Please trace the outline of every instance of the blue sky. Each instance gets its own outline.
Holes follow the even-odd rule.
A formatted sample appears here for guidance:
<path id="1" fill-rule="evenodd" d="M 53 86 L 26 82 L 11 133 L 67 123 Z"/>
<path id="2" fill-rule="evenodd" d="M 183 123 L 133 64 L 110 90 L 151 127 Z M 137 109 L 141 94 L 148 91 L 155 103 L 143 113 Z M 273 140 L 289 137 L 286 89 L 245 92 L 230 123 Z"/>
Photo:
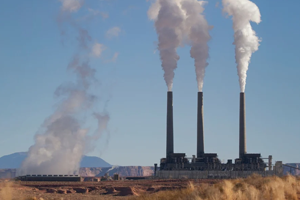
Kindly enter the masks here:
<path id="1" fill-rule="evenodd" d="M 166 87 L 159 57 L 156 47 L 157 36 L 152 21 L 148 20 L 147 13 L 150 3 L 143 0 L 88 0 L 81 11 L 72 16 L 79 21 L 89 13 L 88 8 L 107 13 L 109 17 L 104 19 L 99 15 L 90 20 L 81 22 L 82 26 L 88 30 L 93 39 L 107 47 L 100 59 L 91 58 L 91 66 L 97 69 L 97 77 L 102 83 L 100 92 L 109 100 L 107 109 L 111 118 L 109 123 L 110 137 L 105 136 L 98 141 L 95 149 L 89 155 L 100 156 L 109 163 L 121 165 L 152 165 L 165 155 Z M 53 95 L 56 88 L 63 83 L 73 79 L 72 75 L 65 69 L 77 50 L 76 41 L 76 31 L 67 27 L 65 36 L 61 37 L 61 30 L 57 21 L 61 5 L 57 0 L 45 1 L 36 0 L 26 1 L 13 0 L 0 2 L 0 107 L 0 156 L 27 150 L 34 142 L 34 136 L 43 122 L 53 111 L 58 100 Z M 260 48 L 253 56 L 249 68 L 246 89 L 247 139 L 247 152 L 252 153 L 260 153 L 264 156 L 273 155 L 274 160 L 281 160 L 285 162 L 299 162 L 300 158 L 297 152 L 300 140 L 300 93 L 299 68 L 300 58 L 299 54 L 300 38 L 299 13 L 300 1 L 294 0 L 287 4 L 280 1 L 254 1 L 259 6 L 262 16 L 262 21 L 260 25 L 253 24 L 254 29 L 262 40 Z M 238 158 L 238 142 L 239 86 L 234 54 L 232 21 L 222 13 L 221 3 L 217 8 L 216 4 L 221 0 L 210 0 L 206 6 L 205 14 L 209 24 L 214 26 L 211 32 L 212 39 L 209 43 L 210 53 L 204 84 L 204 105 L 205 151 L 209 153 L 217 152 L 221 160 Z M 175 152 L 185 152 L 190 157 L 196 153 L 196 116 L 197 86 L 193 61 L 188 53 L 190 48 L 186 46 L 177 50 L 180 57 L 174 80 L 174 122 Z M 110 38 L 106 36 L 107 30 L 117 26 L 121 30 L 118 37 Z M 110 61 L 116 52 L 119 56 L 114 63 Z"/>

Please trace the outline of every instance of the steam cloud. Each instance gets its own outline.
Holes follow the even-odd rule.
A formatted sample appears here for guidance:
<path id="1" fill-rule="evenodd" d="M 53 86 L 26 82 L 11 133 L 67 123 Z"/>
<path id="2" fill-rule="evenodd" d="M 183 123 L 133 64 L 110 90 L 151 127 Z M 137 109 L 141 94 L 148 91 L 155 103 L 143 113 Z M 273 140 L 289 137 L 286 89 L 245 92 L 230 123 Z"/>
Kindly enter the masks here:
<path id="1" fill-rule="evenodd" d="M 148 14 L 149 18 L 155 21 L 155 25 L 159 41 L 158 48 L 160 52 L 160 57 L 162 62 L 162 66 L 165 73 L 164 77 L 170 92 L 172 89 L 174 75 L 174 71 L 177 67 L 177 62 L 179 58 L 176 51 L 177 48 L 186 41 L 190 43 L 192 47 L 190 53 L 191 53 L 191 57 L 195 59 L 195 66 L 199 92 L 202 91 L 205 69 L 208 65 L 207 60 L 209 56 L 208 51 L 209 49 L 207 43 L 210 39 L 209 31 L 211 28 L 208 24 L 203 14 L 204 9 L 203 6 L 205 2 L 196 0 L 156 0 L 149 9 Z"/>
<path id="2" fill-rule="evenodd" d="M 204 2 L 196 0 L 187 0 L 182 2 L 182 6 L 186 13 L 186 28 L 188 31 L 188 37 L 190 42 L 192 46 L 190 53 L 192 58 L 194 58 L 195 62 L 195 68 L 198 86 L 198 90 L 201 91 L 203 90 L 203 84 L 205 72 L 205 69 L 208 65 L 207 60 L 209 56 L 209 48 L 207 43 L 211 38 L 209 32 L 212 27 L 210 27 L 203 14 L 204 8 L 203 9 Z"/>
<path id="3" fill-rule="evenodd" d="M 173 81 L 174 75 L 174 71 L 177 67 L 177 61 L 180 59 L 176 51 L 180 45 L 182 41 L 184 26 L 184 15 L 183 11 L 180 6 L 180 0 L 157 0 L 151 7 L 148 12 L 149 18 L 155 21 L 155 25 L 158 36 L 159 43 L 158 44 L 158 48 L 160 52 L 160 58 L 162 63 L 162 67 L 164 71 L 164 78 L 166 82 L 169 91 L 172 91 Z"/>
<path id="4" fill-rule="evenodd" d="M 62 4 L 62 9 L 63 11 L 74 12 L 78 11 L 82 6 L 84 4 L 84 0 L 60 0 L 60 1 Z"/>
<path id="5" fill-rule="evenodd" d="M 84 153 L 91 150 L 92 142 L 98 139 L 106 131 L 109 120 L 109 116 L 106 112 L 100 113 L 94 111 L 94 106 L 99 99 L 96 95 L 91 93 L 92 86 L 97 82 L 95 75 L 96 70 L 90 67 L 88 58 L 82 58 L 80 54 L 76 54 L 68 66 L 68 70 L 72 72 L 76 77 L 75 83 L 64 84 L 58 87 L 55 92 L 55 95 L 63 100 L 58 104 L 54 113 L 45 120 L 35 138 L 35 144 L 30 147 L 27 157 L 18 171 L 18 175 L 33 174 L 74 174 L 78 173 L 80 161 Z M 82 51 L 90 51 L 89 55 L 93 53 L 99 57 L 103 50 L 102 45 L 97 42 L 92 50 L 89 44 L 91 38 L 86 30 L 78 28 L 78 45 Z M 87 128 L 83 128 L 83 123 L 82 116 L 86 116 L 89 111 L 97 122 L 98 127 L 93 134 L 88 134 L 92 131 Z M 70 1 L 66 0 L 62 1 L 62 11 L 74 12 L 81 8 L 83 1 Z"/>
<path id="6" fill-rule="evenodd" d="M 234 33 L 234 37 L 235 51 L 236 57 L 235 55 L 237 65 L 239 80 L 241 92 L 245 92 L 245 88 L 246 82 L 247 72 L 252 54 L 253 53 L 258 50 L 260 40 L 256 35 L 255 31 L 251 28 L 250 20 L 258 24 L 261 22 L 261 15 L 259 9 L 256 4 L 255 4 L 249 0 L 222 0 L 223 6 L 224 6 L 223 11 L 227 13 L 230 16 L 232 16 Z"/>

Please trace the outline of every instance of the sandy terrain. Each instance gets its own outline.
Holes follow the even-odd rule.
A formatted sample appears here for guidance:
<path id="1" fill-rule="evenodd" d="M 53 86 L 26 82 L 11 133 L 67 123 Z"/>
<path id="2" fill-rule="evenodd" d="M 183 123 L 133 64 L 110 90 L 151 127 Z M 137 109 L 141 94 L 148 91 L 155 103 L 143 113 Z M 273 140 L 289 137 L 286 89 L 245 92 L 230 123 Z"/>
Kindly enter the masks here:
<path id="1" fill-rule="evenodd" d="M 0 181 L 0 200 L 65 200 L 80 200 L 85 199 L 89 200 L 98 199 L 109 200 L 113 199 L 144 200 L 226 200 L 234 199 L 245 200 L 258 200 L 262 199 L 267 200 L 300 200 L 300 177 L 289 176 L 283 177 L 262 177 L 255 174 L 245 179 L 215 180 L 155 180 L 153 179 L 129 181 L 131 180 L 93 182 L 17 182 L 8 180 Z"/>
<path id="2" fill-rule="evenodd" d="M 130 180 L 118 181 L 86 182 L 15 182 L 6 180 L 0 183 L 0 199 L 6 200 L 17 199 L 15 200 L 30 199 L 42 199 L 46 200 L 51 199 L 76 200 L 87 199 L 91 200 L 96 199 L 127 199 L 129 197 L 155 193 L 161 191 L 185 188 L 189 185 L 189 180 L 140 180 L 134 181 Z M 200 180 L 192 182 L 196 185 L 203 183 L 214 184 L 217 180 Z"/>

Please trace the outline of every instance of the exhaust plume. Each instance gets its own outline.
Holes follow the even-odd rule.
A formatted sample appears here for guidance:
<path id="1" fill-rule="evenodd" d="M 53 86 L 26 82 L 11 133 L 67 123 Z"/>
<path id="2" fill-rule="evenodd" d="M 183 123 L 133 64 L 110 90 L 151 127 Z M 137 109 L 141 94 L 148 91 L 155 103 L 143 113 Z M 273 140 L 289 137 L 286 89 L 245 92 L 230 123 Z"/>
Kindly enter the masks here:
<path id="1" fill-rule="evenodd" d="M 84 3 L 85 0 L 60 0 L 60 1 L 62 4 L 62 11 L 72 12 L 76 12 L 77 11 L 81 8 Z"/>
<path id="2" fill-rule="evenodd" d="M 182 6 L 186 13 L 185 27 L 188 34 L 188 38 L 190 43 L 192 47 L 190 52 L 191 56 L 195 61 L 195 68 L 199 92 L 202 92 L 203 88 L 203 82 L 205 73 L 205 69 L 208 65 L 207 60 L 209 56 L 209 48 L 207 43 L 211 38 L 209 32 L 212 28 L 206 20 L 204 15 L 202 14 L 204 10 L 203 5 L 206 4 L 202 1 L 194 0 L 186 0 L 182 2 Z"/>
<path id="3" fill-rule="evenodd" d="M 230 16 L 232 16 L 234 33 L 235 56 L 237 65 L 240 86 L 241 92 L 245 92 L 245 88 L 246 82 L 247 72 L 251 57 L 254 52 L 258 50 L 260 40 L 256 35 L 255 31 L 251 28 L 250 20 L 258 24 L 261 22 L 261 15 L 259 9 L 256 4 L 255 4 L 249 0 L 222 0 L 223 6 L 224 6 L 223 11 L 227 13 Z"/>
<path id="4" fill-rule="evenodd" d="M 202 91 L 205 69 L 208 65 L 207 60 L 209 56 L 208 52 L 209 50 L 207 43 L 210 39 L 209 30 L 212 28 L 208 24 L 203 14 L 204 9 L 203 6 L 206 2 L 195 0 L 156 0 L 149 9 L 148 14 L 149 18 L 155 21 L 155 25 L 159 41 L 158 48 L 160 52 L 160 56 L 162 63 L 163 70 L 165 71 L 164 77 L 170 92 L 172 89 L 174 75 L 174 71 L 177 67 L 177 62 L 179 58 L 176 51 L 177 48 L 186 41 L 190 43 L 192 47 L 190 52 L 191 56 L 195 61 L 195 68 L 199 91 Z"/>
<path id="5" fill-rule="evenodd" d="M 172 91 L 173 81 L 174 75 L 174 71 L 177 67 L 177 61 L 180 60 L 176 50 L 180 45 L 182 41 L 184 20 L 184 15 L 183 11 L 180 6 L 181 0 L 158 0 L 154 3 L 153 3 L 148 12 L 148 15 L 151 20 L 155 20 L 155 25 L 156 31 L 158 35 L 158 48 L 160 52 L 160 58 L 162 63 L 162 67 L 164 71 L 164 78 L 166 82 L 169 91 Z"/>
<path id="6" fill-rule="evenodd" d="M 106 112 L 97 112 L 95 108 L 96 104 L 99 100 L 98 96 L 90 91 L 98 82 L 95 76 L 96 70 L 89 65 L 89 58 L 83 57 L 78 53 L 72 59 L 67 68 L 71 72 L 75 75 L 76 79 L 75 83 L 64 84 L 58 87 L 55 92 L 54 95 L 62 100 L 57 105 L 54 113 L 45 120 L 35 137 L 35 144 L 30 147 L 27 158 L 24 161 L 18 171 L 18 175 L 33 174 L 78 174 L 80 162 L 83 155 L 92 149 L 93 142 L 100 138 L 102 134 L 106 132 L 109 116 Z M 90 55 L 94 50 L 89 43 L 91 39 L 89 32 L 81 28 L 76 27 L 78 34 L 77 42 L 83 55 Z M 80 1 L 70 1 L 67 0 L 63 1 L 62 10 L 74 11 L 80 8 Z M 84 128 L 84 122 L 87 115 L 93 118 L 97 123 L 97 129 L 93 132 L 88 128 Z M 99 57 L 101 53 L 100 51 L 96 53 Z"/>

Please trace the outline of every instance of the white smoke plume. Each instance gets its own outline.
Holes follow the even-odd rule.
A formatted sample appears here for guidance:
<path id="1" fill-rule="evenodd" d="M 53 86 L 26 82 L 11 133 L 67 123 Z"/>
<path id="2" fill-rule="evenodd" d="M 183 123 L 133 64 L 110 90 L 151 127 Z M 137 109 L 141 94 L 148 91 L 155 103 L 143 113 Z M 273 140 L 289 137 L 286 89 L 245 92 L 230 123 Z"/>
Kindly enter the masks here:
<path id="1" fill-rule="evenodd" d="M 62 11 L 72 12 L 76 12 L 77 11 L 81 8 L 84 3 L 84 0 L 60 0 L 60 1 L 62 4 Z"/>
<path id="2" fill-rule="evenodd" d="M 180 60 L 176 50 L 182 42 L 184 25 L 184 21 L 185 17 L 180 5 L 181 0 L 158 0 L 154 3 L 153 3 L 148 12 L 149 19 L 155 20 L 155 25 L 158 36 L 158 48 L 160 52 L 160 58 L 162 63 L 162 67 L 164 71 L 164 78 L 166 82 L 169 91 L 172 91 L 173 81 L 174 75 L 174 71 L 177 67 L 177 61 Z"/>
<path id="3" fill-rule="evenodd" d="M 258 24 L 261 22 L 261 15 L 259 9 L 256 4 L 255 4 L 249 0 L 222 0 L 223 6 L 223 11 L 227 13 L 230 16 L 232 16 L 234 33 L 235 56 L 237 65 L 240 86 L 241 92 L 245 92 L 245 88 L 246 82 L 247 72 L 252 54 L 258 50 L 260 41 L 255 32 L 252 28 L 250 21 L 254 22 Z"/>
<path id="4" fill-rule="evenodd" d="M 198 90 L 201 91 L 203 90 L 203 82 L 205 73 L 205 69 L 208 65 L 207 60 L 209 56 L 209 48 L 207 43 L 211 38 L 209 32 L 212 28 L 208 23 L 203 14 L 202 14 L 204 10 L 203 6 L 205 2 L 196 0 L 186 0 L 182 2 L 182 7 L 186 13 L 185 28 L 188 35 L 189 42 L 190 42 L 192 47 L 190 52 L 191 56 L 195 61 L 195 68 L 198 86 Z"/>
<path id="5" fill-rule="evenodd" d="M 93 46 L 92 53 L 93 56 L 97 57 L 101 57 L 101 56 L 103 52 L 106 48 L 104 45 L 96 42 Z"/>
<path id="6" fill-rule="evenodd" d="M 203 87 L 203 81 L 206 67 L 208 66 L 207 60 L 209 56 L 208 52 L 209 50 L 207 42 L 210 40 L 209 30 L 212 28 L 208 24 L 203 14 L 204 9 L 203 6 L 206 2 L 195 0 L 156 0 L 149 9 L 148 14 L 149 18 L 155 21 L 155 25 L 159 41 L 158 47 L 160 54 L 163 69 L 165 72 L 164 76 L 169 90 L 171 92 L 174 75 L 174 71 L 177 67 L 177 61 L 179 60 L 179 56 L 177 55 L 176 50 L 179 46 L 185 42 L 190 43 L 192 47 L 190 52 L 191 56 L 195 61 L 195 67 L 199 91 L 202 91 Z"/>
<path id="7" fill-rule="evenodd" d="M 100 113 L 95 111 L 95 105 L 99 100 L 98 96 L 91 92 L 92 87 L 97 84 L 97 80 L 95 76 L 96 70 L 89 65 L 88 58 L 81 57 L 78 52 L 73 58 L 68 66 L 68 70 L 76 76 L 76 80 L 74 83 L 64 84 L 58 87 L 55 92 L 55 96 L 61 99 L 56 108 L 53 114 L 46 119 L 35 137 L 35 144 L 29 148 L 28 156 L 22 164 L 18 171 L 18 175 L 33 174 L 74 174 L 78 173 L 81 159 L 83 155 L 93 148 L 93 142 L 100 138 L 102 134 L 106 131 L 109 120 L 109 116 L 106 112 Z M 77 41 L 81 52 L 89 51 L 88 56 L 95 51 L 89 44 L 91 38 L 86 30 L 79 28 Z M 84 128 L 84 121 L 81 116 L 89 115 L 86 113 L 91 113 L 91 117 L 97 122 L 97 128 L 92 134 L 90 128 Z M 62 3 L 62 11 L 67 4 Z M 100 55 L 98 47 L 95 54 Z"/>
<path id="8" fill-rule="evenodd" d="M 110 39 L 115 38 L 113 37 L 118 37 L 121 31 L 121 28 L 119 27 L 114 27 L 110 29 L 109 29 L 106 34 L 106 37 Z"/>

